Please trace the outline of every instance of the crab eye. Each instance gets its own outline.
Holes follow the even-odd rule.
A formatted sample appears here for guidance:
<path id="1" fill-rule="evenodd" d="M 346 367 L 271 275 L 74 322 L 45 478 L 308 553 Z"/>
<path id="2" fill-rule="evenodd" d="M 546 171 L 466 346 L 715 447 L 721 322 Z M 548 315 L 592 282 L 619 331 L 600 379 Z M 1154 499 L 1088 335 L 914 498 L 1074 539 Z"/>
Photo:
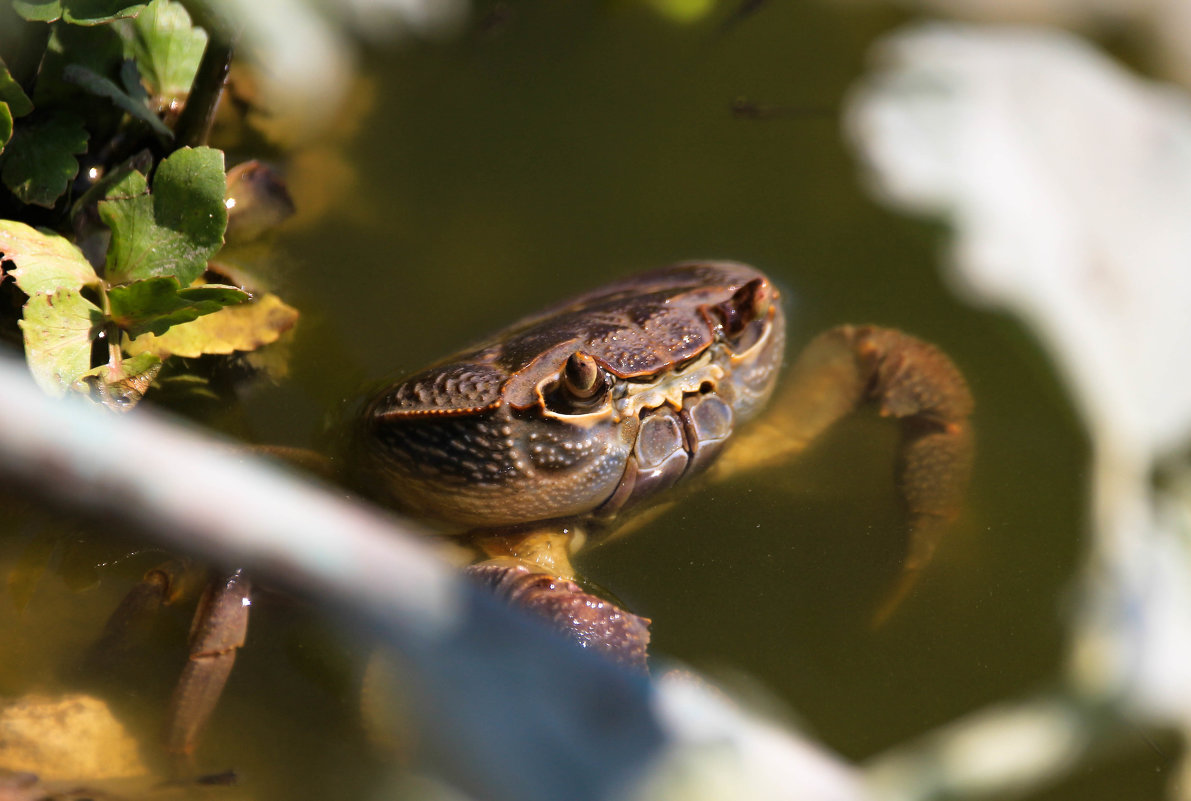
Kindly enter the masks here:
<path id="1" fill-rule="evenodd" d="M 711 314 L 719 322 L 721 332 L 730 342 L 737 352 L 742 352 L 752 346 L 762 336 L 766 316 L 773 299 L 773 290 L 764 278 L 756 278 L 740 287 L 730 298 L 710 308 Z"/>
<path id="2" fill-rule="evenodd" d="M 730 298 L 713 307 L 713 312 L 719 319 L 726 334 L 731 335 L 739 334 L 751 322 L 762 318 L 768 309 L 771 301 L 771 291 L 767 282 L 761 278 L 757 278 L 741 286 Z"/>
<path id="3" fill-rule="evenodd" d="M 610 386 L 610 377 L 591 355 L 577 351 L 568 357 L 553 391 L 549 393 L 546 399 L 551 408 L 562 413 L 573 414 L 581 414 L 591 411 L 601 403 Z"/>
<path id="4" fill-rule="evenodd" d="M 588 399 L 596 394 L 603 384 L 603 372 L 593 357 L 576 350 L 567 360 L 562 375 L 563 386 L 570 395 L 578 399 Z"/>

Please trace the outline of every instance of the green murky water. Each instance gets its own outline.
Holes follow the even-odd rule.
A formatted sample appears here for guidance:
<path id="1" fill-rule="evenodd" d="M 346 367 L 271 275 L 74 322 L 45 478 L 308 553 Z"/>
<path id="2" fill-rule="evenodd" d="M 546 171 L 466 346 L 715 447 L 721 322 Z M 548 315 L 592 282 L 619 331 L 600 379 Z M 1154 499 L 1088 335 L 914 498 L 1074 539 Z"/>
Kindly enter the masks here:
<path id="1" fill-rule="evenodd" d="M 894 436 L 879 420 L 862 417 L 839 428 L 790 470 L 718 485 L 634 535 L 584 555 L 580 569 L 654 623 L 655 659 L 688 663 L 730 682 L 754 682 L 833 749 L 858 760 L 995 700 L 1038 688 L 1062 666 L 1061 612 L 1078 559 L 1086 446 L 1061 387 L 1033 342 L 1013 321 L 954 301 L 938 276 L 946 232 L 887 213 L 867 198 L 839 127 L 837 110 L 874 36 L 898 22 L 889 12 L 805 3 L 772 3 L 731 30 L 674 27 L 629 4 L 575 3 L 513 9 L 499 26 L 446 43 L 416 45 L 374 56 L 369 66 L 376 107 L 348 148 L 357 184 L 324 221 L 285 237 L 281 294 L 304 310 L 289 380 L 248 397 L 235 428 L 255 442 L 322 444 L 326 427 L 364 383 L 423 365 L 544 304 L 625 273 L 687 258 L 732 258 L 760 265 L 791 295 L 792 347 L 837 322 L 871 322 L 907 329 L 944 347 L 967 373 L 977 400 L 978 459 L 969 508 L 912 600 L 881 630 L 867 624 L 876 599 L 897 568 L 900 522 L 891 480 Z M 206 753 L 213 770 L 235 764 L 287 798 L 335 797 L 365 780 L 371 762 L 359 755 L 351 685 L 360 649 L 339 643 L 311 612 L 283 600 L 264 604 Z M 1092 772 L 1108 779 L 1055 788 L 1046 799 L 1156 797 L 1169 759 L 1144 747 Z M 103 574 L 102 594 L 42 590 L 32 606 L 39 616 L 61 615 L 72 638 L 145 567 L 143 560 Z M 763 119 L 734 118 L 729 105 L 738 97 L 807 113 Z M 26 641 L 29 668 L 42 671 L 67 648 L 55 638 L 43 654 Z"/>

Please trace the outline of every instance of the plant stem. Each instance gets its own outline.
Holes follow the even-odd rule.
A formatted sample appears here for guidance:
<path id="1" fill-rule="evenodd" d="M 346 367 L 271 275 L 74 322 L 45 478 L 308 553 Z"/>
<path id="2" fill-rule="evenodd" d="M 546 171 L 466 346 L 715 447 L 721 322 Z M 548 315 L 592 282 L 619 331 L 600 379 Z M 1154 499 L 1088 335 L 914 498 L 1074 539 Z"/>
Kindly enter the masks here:
<path id="1" fill-rule="evenodd" d="M 218 32 L 211 31 L 185 106 L 175 127 L 175 138 L 172 146 L 173 150 L 205 144 L 210 132 L 217 104 L 222 93 L 230 65 L 234 47 L 231 40 L 220 36 Z"/>
<path id="2" fill-rule="evenodd" d="M 122 331 L 111 318 L 111 308 L 106 283 L 101 283 L 99 289 L 101 311 L 105 319 L 103 329 L 108 348 L 108 367 L 114 370 L 119 370 L 122 365 L 123 359 L 121 341 Z"/>

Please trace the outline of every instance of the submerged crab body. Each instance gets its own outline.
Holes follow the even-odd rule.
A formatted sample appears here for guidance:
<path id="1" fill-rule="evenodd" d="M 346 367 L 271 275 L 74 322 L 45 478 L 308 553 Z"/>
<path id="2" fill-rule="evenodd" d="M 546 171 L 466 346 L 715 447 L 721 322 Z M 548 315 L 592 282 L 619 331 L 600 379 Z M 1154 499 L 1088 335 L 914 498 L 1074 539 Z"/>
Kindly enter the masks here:
<path id="1" fill-rule="evenodd" d="M 785 325 L 778 292 L 762 273 L 742 263 L 714 261 L 681 263 L 616 282 L 553 307 L 382 391 L 366 408 L 357 467 L 390 502 L 461 532 L 485 560 L 468 570 L 501 597 L 541 614 L 583 646 L 596 648 L 623 662 L 644 669 L 648 622 L 580 589 L 568 557 L 584 542 L 616 530 L 632 510 L 665 497 L 664 490 L 714 466 L 720 472 L 771 464 L 796 454 L 833 423 L 869 401 L 902 424 L 898 480 L 910 514 L 904 573 L 879 615 L 895 607 L 929 559 L 942 530 L 954 515 L 969 472 L 971 400 L 961 374 L 939 350 L 908 335 L 882 328 L 842 326 L 817 337 L 800 353 L 772 413 L 741 435 L 739 428 L 761 411 L 773 393 L 784 354 Z"/>
<path id="2" fill-rule="evenodd" d="M 710 464 L 737 425 L 754 416 L 772 393 L 783 353 L 784 321 L 776 290 L 759 271 L 731 261 L 680 264 L 619 281 L 542 313 L 383 392 L 365 412 L 365 470 L 381 478 L 382 490 L 404 508 L 457 526 L 491 529 L 558 520 L 603 524 Z"/>

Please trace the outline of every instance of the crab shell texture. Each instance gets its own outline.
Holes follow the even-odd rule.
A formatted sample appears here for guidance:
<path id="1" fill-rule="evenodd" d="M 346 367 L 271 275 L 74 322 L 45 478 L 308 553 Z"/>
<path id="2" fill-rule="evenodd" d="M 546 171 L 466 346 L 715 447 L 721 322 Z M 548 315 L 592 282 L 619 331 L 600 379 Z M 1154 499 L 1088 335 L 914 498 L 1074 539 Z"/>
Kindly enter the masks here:
<path id="1" fill-rule="evenodd" d="M 784 319 L 777 290 L 762 273 L 742 263 L 685 262 L 620 280 L 530 317 L 482 343 L 387 388 L 370 403 L 364 415 L 363 454 L 366 470 L 381 480 L 379 490 L 400 507 L 457 529 L 506 529 L 553 520 L 570 521 L 597 528 L 709 464 L 736 426 L 755 415 L 771 394 L 784 352 Z"/>

